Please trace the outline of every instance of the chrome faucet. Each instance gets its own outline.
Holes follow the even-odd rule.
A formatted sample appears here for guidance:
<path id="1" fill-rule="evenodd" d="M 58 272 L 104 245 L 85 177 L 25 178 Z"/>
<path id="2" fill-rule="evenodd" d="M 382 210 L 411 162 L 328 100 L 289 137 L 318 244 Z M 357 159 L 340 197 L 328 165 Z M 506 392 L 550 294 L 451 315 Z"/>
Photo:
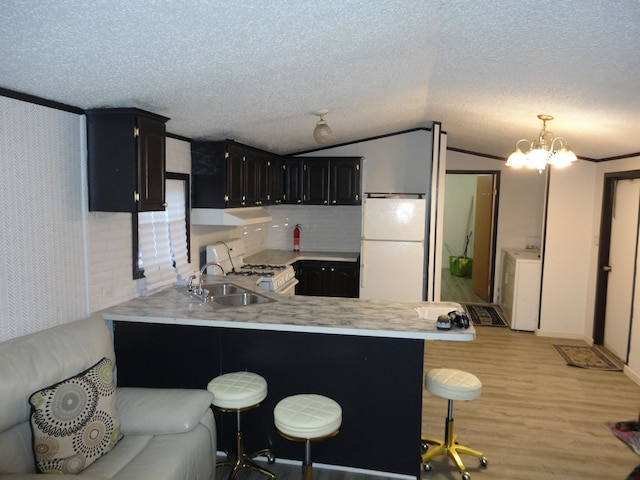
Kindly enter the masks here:
<path id="1" fill-rule="evenodd" d="M 215 266 L 219 267 L 224 277 L 226 274 L 223 268 L 220 263 L 214 262 L 206 262 L 200 270 L 200 274 L 197 289 L 193 291 L 194 294 L 203 298 L 206 302 L 209 292 L 203 289 L 202 286 L 203 277 L 204 273 L 208 267 L 212 267 Z"/>

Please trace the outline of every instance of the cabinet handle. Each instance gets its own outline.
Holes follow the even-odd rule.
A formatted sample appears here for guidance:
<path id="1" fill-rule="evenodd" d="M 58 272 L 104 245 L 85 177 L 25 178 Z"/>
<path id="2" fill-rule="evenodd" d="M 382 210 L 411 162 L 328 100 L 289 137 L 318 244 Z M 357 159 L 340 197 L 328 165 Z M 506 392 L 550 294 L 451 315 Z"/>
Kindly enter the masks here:
<path id="1" fill-rule="evenodd" d="M 134 203 L 136 203 L 140 201 L 140 196 L 139 192 L 135 191 L 134 192 Z"/>
<path id="2" fill-rule="evenodd" d="M 166 209 L 168 207 L 168 203 L 167 202 L 163 202 L 162 205 L 162 207 Z"/>
<path id="3" fill-rule="evenodd" d="M 336 204 L 337 202 L 338 201 L 334 200 L 333 199 L 332 204 Z"/>
<path id="4" fill-rule="evenodd" d="M 325 204 L 328 204 L 328 201 L 326 200 L 324 200 L 323 203 L 323 204 L 327 205 Z"/>

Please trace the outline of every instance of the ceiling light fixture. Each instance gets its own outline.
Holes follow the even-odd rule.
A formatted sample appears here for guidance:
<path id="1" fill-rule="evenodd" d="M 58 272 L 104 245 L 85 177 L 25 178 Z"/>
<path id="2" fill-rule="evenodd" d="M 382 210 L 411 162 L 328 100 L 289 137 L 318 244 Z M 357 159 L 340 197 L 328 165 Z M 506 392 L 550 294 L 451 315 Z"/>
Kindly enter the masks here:
<path id="1" fill-rule="evenodd" d="M 531 169 L 537 169 L 540 173 L 545 169 L 547 164 L 560 168 L 568 166 L 577 160 L 577 158 L 573 151 L 568 147 L 567 140 L 563 137 L 553 137 L 553 133 L 546 130 L 546 122 L 553 120 L 553 116 L 540 114 L 536 116 L 543 122 L 542 129 L 539 134 L 537 141 L 530 141 L 526 139 L 521 139 L 516 142 L 515 150 L 509 157 L 505 165 L 516 168 L 525 166 Z M 518 147 L 521 142 L 526 142 L 530 145 L 528 151 L 524 152 Z"/>
<path id="2" fill-rule="evenodd" d="M 313 132 L 313 136 L 316 142 L 323 144 L 327 142 L 331 138 L 332 134 L 331 128 L 329 126 L 324 120 L 324 116 L 329 113 L 329 110 L 320 110 L 313 113 L 321 118 L 317 123 L 315 127 Z"/>

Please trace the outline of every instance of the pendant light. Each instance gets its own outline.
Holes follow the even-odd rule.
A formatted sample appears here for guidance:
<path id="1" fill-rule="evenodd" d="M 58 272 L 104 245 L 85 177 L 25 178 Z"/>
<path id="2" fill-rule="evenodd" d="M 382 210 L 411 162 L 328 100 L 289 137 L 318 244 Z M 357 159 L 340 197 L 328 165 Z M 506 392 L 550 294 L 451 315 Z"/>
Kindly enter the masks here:
<path id="1" fill-rule="evenodd" d="M 330 112 L 327 109 L 314 112 L 315 115 L 320 117 L 320 119 L 317 123 L 315 127 L 313 132 L 313 136 L 316 142 L 322 144 L 326 143 L 330 139 L 332 135 L 331 129 L 324 119 L 324 116 Z"/>
<path id="2" fill-rule="evenodd" d="M 515 150 L 509 157 L 506 163 L 506 166 L 518 168 L 525 166 L 531 169 L 536 168 L 540 173 L 545 169 L 547 164 L 560 168 L 570 165 L 577 160 L 575 153 L 568 147 L 567 140 L 563 137 L 554 137 L 552 132 L 546 130 L 546 122 L 553 120 L 553 116 L 541 114 L 537 116 L 544 123 L 540 132 L 537 140 L 530 141 L 526 139 L 521 139 L 516 142 Z M 529 149 L 525 152 L 522 151 L 519 146 L 522 142 L 527 142 Z"/>

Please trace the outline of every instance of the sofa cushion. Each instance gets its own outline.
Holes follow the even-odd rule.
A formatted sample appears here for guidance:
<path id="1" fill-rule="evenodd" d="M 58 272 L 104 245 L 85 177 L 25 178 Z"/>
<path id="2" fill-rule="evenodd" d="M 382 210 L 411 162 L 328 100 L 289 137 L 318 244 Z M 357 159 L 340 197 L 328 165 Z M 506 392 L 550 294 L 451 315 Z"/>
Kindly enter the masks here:
<path id="1" fill-rule="evenodd" d="M 114 447 L 122 436 L 120 429 L 120 421 L 116 408 L 116 400 L 112 361 L 105 357 L 90 368 L 81 373 L 32 394 L 29 399 L 32 408 L 31 419 L 36 467 L 41 473 L 78 473 Z"/>

